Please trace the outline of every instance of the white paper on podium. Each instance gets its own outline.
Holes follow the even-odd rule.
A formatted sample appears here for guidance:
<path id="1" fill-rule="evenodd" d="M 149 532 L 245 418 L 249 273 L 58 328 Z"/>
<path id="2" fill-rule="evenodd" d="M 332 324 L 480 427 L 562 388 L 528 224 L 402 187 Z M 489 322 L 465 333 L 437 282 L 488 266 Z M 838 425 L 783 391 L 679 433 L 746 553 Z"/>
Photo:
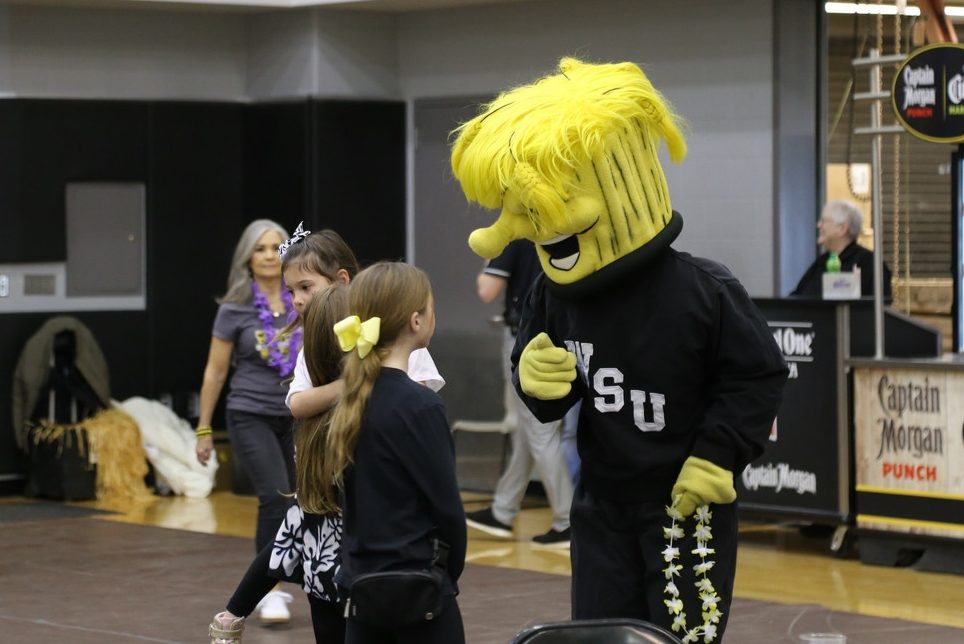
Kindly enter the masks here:
<path id="1" fill-rule="evenodd" d="M 861 281 L 860 270 L 852 272 L 844 272 L 824 273 L 822 276 L 822 298 L 828 300 L 840 300 L 857 299 L 861 297 Z"/>

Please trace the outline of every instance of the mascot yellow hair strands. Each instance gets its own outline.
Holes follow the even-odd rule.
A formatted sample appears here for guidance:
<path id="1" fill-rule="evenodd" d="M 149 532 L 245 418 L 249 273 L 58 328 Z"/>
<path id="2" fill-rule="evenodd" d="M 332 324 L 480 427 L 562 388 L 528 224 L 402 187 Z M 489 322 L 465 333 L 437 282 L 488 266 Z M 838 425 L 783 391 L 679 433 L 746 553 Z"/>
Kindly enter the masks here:
<path id="1" fill-rule="evenodd" d="M 560 284 L 574 283 L 647 243 L 671 221 L 672 211 L 666 182 L 658 158 L 659 142 L 665 139 L 672 161 L 682 161 L 687 147 L 680 130 L 680 120 L 638 66 L 631 63 L 591 65 L 567 57 L 560 62 L 560 73 L 502 94 L 458 130 L 452 153 L 452 170 L 468 198 L 490 208 L 503 208 L 494 226 L 473 232 L 469 245 L 482 257 L 495 258 L 512 239 L 527 238 L 537 242 L 540 260 L 549 279 Z"/>
<path id="2" fill-rule="evenodd" d="M 737 541 L 734 475 L 764 451 L 788 370 L 764 320 L 737 279 L 722 265 L 671 248 L 682 227 L 682 218 L 673 208 L 658 153 L 663 141 L 674 163 L 687 155 L 679 117 L 635 63 L 591 64 L 563 57 L 557 73 L 503 93 L 453 133 L 452 170 L 468 199 L 501 211 L 493 225 L 473 231 L 468 244 L 480 256 L 493 259 L 515 238 L 534 241 L 544 273 L 529 290 L 512 355 L 514 384 L 525 404 L 542 423 L 559 419 L 580 401 L 578 443 L 582 466 L 570 513 L 572 545 L 572 617 L 578 619 L 627 617 L 648 620 L 679 633 L 684 642 L 714 642 L 725 630 L 734 581 Z M 683 521 L 696 514 L 695 529 L 683 530 Z"/>

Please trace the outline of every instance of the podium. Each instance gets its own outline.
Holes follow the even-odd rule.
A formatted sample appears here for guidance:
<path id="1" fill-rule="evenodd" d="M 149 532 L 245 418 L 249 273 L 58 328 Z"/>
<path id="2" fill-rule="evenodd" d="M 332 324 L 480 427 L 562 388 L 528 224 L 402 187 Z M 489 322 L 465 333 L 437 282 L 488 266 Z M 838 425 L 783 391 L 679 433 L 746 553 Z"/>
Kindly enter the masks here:
<path id="1" fill-rule="evenodd" d="M 768 299 L 753 300 L 763 314 L 791 369 L 782 404 L 770 433 L 770 441 L 763 455 L 737 476 L 736 484 L 741 511 L 775 518 L 798 519 L 846 527 L 854 523 L 854 471 L 851 384 L 848 361 L 853 357 L 872 356 L 875 346 L 872 299 L 836 301 L 796 298 Z M 888 309 L 884 320 L 885 354 L 897 357 L 936 357 L 941 355 L 941 332 Z"/>

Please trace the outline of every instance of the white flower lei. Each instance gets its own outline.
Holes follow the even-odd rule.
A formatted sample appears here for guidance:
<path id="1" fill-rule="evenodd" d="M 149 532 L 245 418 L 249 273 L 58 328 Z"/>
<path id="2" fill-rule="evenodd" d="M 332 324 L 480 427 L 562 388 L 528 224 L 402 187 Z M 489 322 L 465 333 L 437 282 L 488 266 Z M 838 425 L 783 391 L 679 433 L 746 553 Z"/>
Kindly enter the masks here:
<path id="1" fill-rule="evenodd" d="M 721 600 L 707 574 L 716 562 L 707 559 L 708 555 L 713 555 L 716 551 L 706 545 L 712 538 L 709 522 L 713 516 L 706 504 L 701 506 L 695 511 L 696 527 L 693 533 L 697 546 L 692 552 L 700 556 L 700 562 L 692 568 L 699 578 L 694 584 L 699 591 L 699 597 L 702 601 L 702 624 L 688 629 L 683 603 L 679 596 L 680 592 L 672 578 L 679 576 L 683 566 L 675 561 L 680 557 L 679 548 L 674 546 L 674 540 L 683 538 L 685 534 L 680 524 L 685 520 L 677 509 L 675 504 L 666 508 L 666 513 L 672 520 L 671 526 L 662 528 L 668 543 L 662 554 L 667 566 L 663 571 L 667 581 L 664 592 L 669 598 L 663 599 L 673 620 L 671 630 L 676 633 L 681 630 L 685 633 L 682 638 L 683 644 L 698 642 L 701 635 L 705 644 L 712 642 L 718 634 L 718 624 L 723 613 L 716 607 Z"/>

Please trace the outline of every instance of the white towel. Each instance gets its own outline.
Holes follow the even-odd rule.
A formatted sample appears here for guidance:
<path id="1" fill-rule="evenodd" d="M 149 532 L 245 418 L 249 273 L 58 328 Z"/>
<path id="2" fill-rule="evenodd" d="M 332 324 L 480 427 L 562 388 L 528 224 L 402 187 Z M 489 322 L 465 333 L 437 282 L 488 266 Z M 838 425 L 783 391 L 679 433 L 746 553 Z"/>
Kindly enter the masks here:
<path id="1" fill-rule="evenodd" d="M 140 397 L 133 397 L 121 402 L 114 401 L 115 405 L 133 417 L 139 425 L 143 446 L 158 478 L 163 480 L 175 494 L 196 498 L 207 497 L 213 488 L 218 464 L 214 451 L 205 467 L 197 461 L 195 449 L 196 437 L 190 424 L 160 402 Z"/>

